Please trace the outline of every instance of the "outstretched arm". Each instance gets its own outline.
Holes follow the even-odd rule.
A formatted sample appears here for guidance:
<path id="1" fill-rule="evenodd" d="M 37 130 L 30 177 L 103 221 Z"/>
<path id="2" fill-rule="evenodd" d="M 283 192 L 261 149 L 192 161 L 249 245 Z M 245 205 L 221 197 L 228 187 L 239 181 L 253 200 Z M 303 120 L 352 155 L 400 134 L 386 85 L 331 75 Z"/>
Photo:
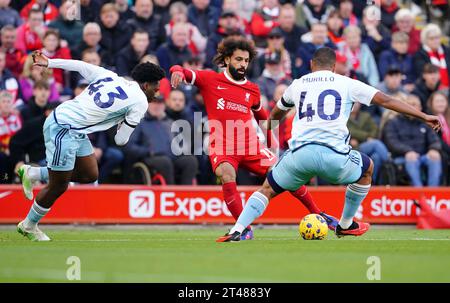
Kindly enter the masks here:
<path id="1" fill-rule="evenodd" d="M 32 55 L 34 64 L 32 65 L 50 68 L 58 68 L 70 71 L 75 71 L 79 73 L 82 77 L 91 82 L 107 71 L 107 70 L 101 67 L 97 66 L 81 61 L 77 60 L 55 59 L 50 59 L 44 55 L 39 51 L 35 51 Z"/>
<path id="2" fill-rule="evenodd" d="M 171 83 L 172 87 L 177 88 L 180 83 L 184 81 L 191 84 L 192 85 L 194 84 L 196 79 L 196 75 L 194 71 L 187 69 L 186 69 L 179 65 L 175 65 L 170 68 L 171 79 Z"/>
<path id="3" fill-rule="evenodd" d="M 289 111 L 293 106 L 285 106 L 287 105 L 282 98 L 280 101 L 278 101 L 276 105 L 272 110 L 269 116 L 268 121 L 267 129 L 270 130 L 276 127 L 283 118 L 287 115 Z M 272 123 L 272 121 L 278 121 L 278 123 L 276 124 Z"/>
<path id="4" fill-rule="evenodd" d="M 418 110 L 412 106 L 406 103 L 400 101 L 380 92 L 377 92 L 372 99 L 372 103 L 379 105 L 385 108 L 393 110 L 397 112 L 412 116 L 418 119 L 423 121 L 432 128 L 436 131 L 441 130 L 441 125 L 438 117 L 433 115 L 428 115 Z"/>

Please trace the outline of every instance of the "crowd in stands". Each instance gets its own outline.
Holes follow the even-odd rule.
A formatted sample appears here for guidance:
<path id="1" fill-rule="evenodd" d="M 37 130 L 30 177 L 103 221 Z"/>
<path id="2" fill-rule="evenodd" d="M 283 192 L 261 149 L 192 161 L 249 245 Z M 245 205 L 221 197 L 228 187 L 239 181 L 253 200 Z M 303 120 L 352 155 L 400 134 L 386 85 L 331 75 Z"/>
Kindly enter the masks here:
<path id="1" fill-rule="evenodd" d="M 208 136 L 203 127 L 207 122 L 204 101 L 195 86 L 187 84 L 172 90 L 169 80 L 169 68 L 176 64 L 193 69 L 220 69 L 212 63 L 217 47 L 223 38 L 231 36 L 246 36 L 255 42 L 259 54 L 248 70 L 248 78 L 259 85 L 263 104 L 267 110 L 271 110 L 292 80 L 311 72 L 309 63 L 315 50 L 324 46 L 335 48 L 337 56 L 336 72 L 363 81 L 425 112 L 439 115 L 443 131 L 436 133 L 423 123 L 375 106 L 368 107 L 355 104 L 348 125 L 352 147 L 369 155 L 375 161 L 374 184 L 385 184 L 387 163 L 405 174 L 406 183 L 415 186 L 432 186 L 447 185 L 450 154 L 450 112 L 449 105 L 450 51 L 449 47 L 450 21 L 448 0 L 376 0 L 160 0 L 78 0 L 81 9 L 75 19 L 72 15 L 72 0 L 0 0 L 0 183 L 18 182 L 13 172 L 24 162 L 45 166 L 45 149 L 42 129 L 45 119 L 59 104 L 75 97 L 89 84 L 77 74 L 57 69 L 52 70 L 32 65 L 32 51 L 40 50 L 50 58 L 77 59 L 113 70 L 121 76 L 129 76 L 134 66 L 147 61 L 159 64 L 166 72 L 167 78 L 162 80 L 159 99 L 150 104 L 146 115 L 124 148 L 116 146 L 113 139 L 116 129 L 90 135 L 100 170 L 99 183 L 129 183 L 135 181 L 136 168 L 143 165 L 148 169 L 154 182 L 166 184 L 217 184 L 203 147 L 193 143 L 194 136 L 207 144 Z M 294 114 L 290 113 L 279 129 L 280 149 L 286 150 Z M 173 132 L 173 123 L 180 120 L 187 121 L 192 129 L 188 136 L 182 132 Z M 240 172 L 238 180 L 243 184 L 261 182 L 250 175 Z M 183 143 L 175 152 L 172 142 L 181 136 Z M 312 184 L 322 184 L 322 180 L 312 180 Z"/>

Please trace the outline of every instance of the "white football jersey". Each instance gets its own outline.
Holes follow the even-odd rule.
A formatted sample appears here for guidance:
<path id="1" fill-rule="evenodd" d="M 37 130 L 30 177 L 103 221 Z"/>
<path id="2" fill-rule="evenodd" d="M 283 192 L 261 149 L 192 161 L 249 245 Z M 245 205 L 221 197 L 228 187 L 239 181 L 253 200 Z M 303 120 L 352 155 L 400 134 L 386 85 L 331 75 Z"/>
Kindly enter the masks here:
<path id="1" fill-rule="evenodd" d="M 289 142 L 289 148 L 293 150 L 307 144 L 315 143 L 327 146 L 340 153 L 347 153 L 352 149 L 349 145 L 350 135 L 346 125 L 353 107 L 354 102 L 358 102 L 366 105 L 370 105 L 372 99 L 378 90 L 362 82 L 328 71 L 323 70 L 308 74 L 298 79 L 294 80 L 286 90 L 282 99 L 278 103 L 279 108 L 286 110 L 295 106 L 297 111 L 293 123 L 292 132 L 292 136 Z"/>
<path id="2" fill-rule="evenodd" d="M 128 80 L 107 69 L 76 60 L 69 60 L 53 59 L 49 61 L 49 68 L 62 68 L 68 70 L 79 72 L 90 84 L 83 92 L 72 100 L 66 101 L 56 108 L 54 113 L 58 124 L 85 134 L 106 130 L 119 123 L 125 120 L 128 125 L 132 126 L 136 126 L 146 113 L 148 106 L 147 98 L 137 82 Z"/>

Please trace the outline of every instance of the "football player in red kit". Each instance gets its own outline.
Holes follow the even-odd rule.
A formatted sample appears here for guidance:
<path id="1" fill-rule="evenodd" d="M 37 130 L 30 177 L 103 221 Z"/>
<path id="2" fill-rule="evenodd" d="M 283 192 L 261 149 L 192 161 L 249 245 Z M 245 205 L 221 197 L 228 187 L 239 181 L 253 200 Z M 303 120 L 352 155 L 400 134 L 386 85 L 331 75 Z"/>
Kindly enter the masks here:
<path id="1" fill-rule="evenodd" d="M 219 44 L 214 62 L 219 66 L 226 68 L 223 72 L 192 70 L 176 65 L 170 68 L 172 86 L 176 87 L 183 81 L 196 85 L 199 89 L 204 101 L 208 117 L 208 124 L 210 132 L 209 155 L 213 170 L 217 177 L 221 180 L 225 203 L 236 221 L 243 209 L 242 200 L 236 188 L 236 174 L 239 166 L 260 176 L 265 176 L 269 170 L 277 161 L 277 157 L 265 146 L 258 140 L 256 128 L 253 124 L 253 117 L 257 122 L 268 120 L 268 114 L 261 105 L 259 87 L 246 79 L 247 68 L 256 54 L 253 43 L 247 39 L 230 37 L 225 39 Z M 311 213 L 321 213 L 327 221 L 331 230 L 337 225 L 337 220 L 329 215 L 323 214 L 313 201 L 305 186 L 303 186 L 296 191 L 291 193 L 303 203 Z M 253 239 L 253 233 L 249 226 L 242 234 L 242 240 Z M 275 142 L 272 138 L 272 132 L 267 132 L 268 146 Z"/>

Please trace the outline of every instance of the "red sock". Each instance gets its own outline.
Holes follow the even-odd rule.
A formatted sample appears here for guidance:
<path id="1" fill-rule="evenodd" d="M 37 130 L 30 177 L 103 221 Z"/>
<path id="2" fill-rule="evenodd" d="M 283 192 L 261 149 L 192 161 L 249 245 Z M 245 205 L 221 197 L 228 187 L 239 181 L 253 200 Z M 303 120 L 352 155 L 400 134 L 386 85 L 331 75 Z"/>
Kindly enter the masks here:
<path id="1" fill-rule="evenodd" d="M 233 217 L 237 220 L 243 209 L 242 202 L 242 201 L 238 192 L 237 191 L 236 182 L 229 182 L 222 185 L 224 197 L 225 202 L 229 211 L 230 211 Z"/>
<path id="2" fill-rule="evenodd" d="M 228 209 L 236 221 L 239 217 L 243 209 L 242 200 L 240 195 L 237 190 L 236 183 L 237 182 L 229 182 L 222 185 L 224 195 L 224 199 Z M 251 229 L 250 225 L 246 228 Z"/>
<path id="3" fill-rule="evenodd" d="M 302 203 L 309 211 L 311 213 L 319 214 L 321 211 L 314 202 L 311 195 L 307 189 L 306 186 L 302 185 L 296 192 L 291 191 L 291 194 L 295 197 L 302 202 Z"/>

